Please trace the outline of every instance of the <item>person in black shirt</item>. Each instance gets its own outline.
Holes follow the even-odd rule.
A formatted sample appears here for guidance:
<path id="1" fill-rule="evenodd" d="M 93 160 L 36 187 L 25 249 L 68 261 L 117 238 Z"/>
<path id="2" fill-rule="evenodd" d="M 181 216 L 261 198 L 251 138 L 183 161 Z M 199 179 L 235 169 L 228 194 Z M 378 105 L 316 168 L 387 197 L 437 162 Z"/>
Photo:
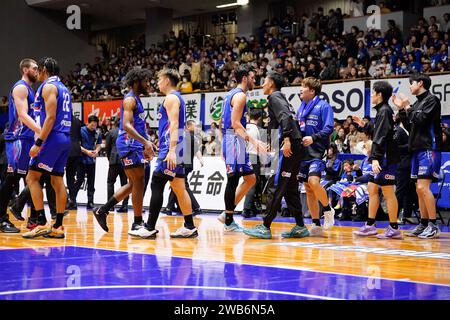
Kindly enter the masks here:
<path id="1" fill-rule="evenodd" d="M 395 192 L 397 165 L 400 160 L 397 141 L 394 137 L 395 130 L 394 115 L 393 111 L 388 102 L 392 95 L 393 89 L 391 85 L 386 81 L 379 81 L 374 83 L 372 95 L 372 103 L 377 112 L 375 122 L 372 147 L 370 159 L 372 164 L 372 173 L 369 179 L 368 187 L 369 199 L 369 216 L 366 224 L 353 234 L 360 236 L 368 236 L 375 235 L 380 239 L 402 239 L 402 234 L 398 227 L 397 219 L 398 209 L 398 204 Z M 390 224 L 383 234 L 377 234 L 377 230 L 375 226 L 375 220 L 380 203 L 379 192 L 380 186 L 386 201 Z"/>
<path id="2" fill-rule="evenodd" d="M 77 195 L 76 182 L 75 177 L 77 173 L 81 158 L 82 155 L 81 150 L 81 128 L 83 124 L 74 114 L 72 122 L 70 133 L 71 144 L 71 148 L 68 159 L 66 167 L 66 177 L 67 187 L 69 191 L 69 197 L 67 207 L 70 210 L 77 210 L 76 195 Z"/>
<path id="3" fill-rule="evenodd" d="M 270 72 L 266 79 L 263 86 L 264 94 L 269 95 L 268 99 L 269 107 L 268 106 L 270 120 L 269 125 L 269 130 L 278 129 L 281 147 L 278 151 L 279 155 L 278 166 L 276 170 L 276 174 L 269 179 L 268 188 L 269 193 L 266 213 L 263 225 L 258 225 L 250 229 L 244 229 L 244 233 L 249 236 L 264 239 L 271 239 L 272 237 L 270 226 L 281 206 L 281 202 L 284 195 L 289 210 L 291 211 L 295 218 L 296 224 L 290 231 L 282 233 L 282 237 L 287 238 L 301 238 L 309 236 L 309 231 L 305 226 L 303 220 L 300 203 L 299 185 L 297 179 L 297 174 L 300 168 L 301 153 L 302 149 L 302 137 L 299 125 L 295 118 L 295 113 L 284 95 L 280 91 L 285 82 L 285 78 L 280 73 Z"/>
<path id="4" fill-rule="evenodd" d="M 411 178 L 411 156 L 408 150 L 408 139 L 409 141 L 408 133 L 401 123 L 399 115 L 397 113 L 396 120 L 396 129 L 400 158 L 400 162 L 397 169 L 396 190 L 396 195 L 398 202 L 398 212 L 399 222 L 404 223 L 409 223 L 414 224 L 414 222 L 410 219 L 412 215 L 413 205 L 418 205 L 418 201 L 414 183 Z M 402 210 L 403 214 L 401 216 L 400 214 Z"/>
<path id="5" fill-rule="evenodd" d="M 185 168 L 185 175 L 186 177 L 185 182 L 186 190 L 191 198 L 193 214 L 194 215 L 202 214 L 202 211 L 189 185 L 188 176 L 194 169 L 193 163 L 194 159 L 194 155 L 197 157 L 202 167 L 204 164 L 200 148 L 201 143 L 195 138 L 195 133 L 196 123 L 192 120 L 188 120 L 186 123 L 186 144 L 187 146 L 185 150 L 189 150 L 188 151 L 187 157 L 189 157 L 184 164 Z M 171 191 L 165 213 L 168 214 L 172 212 L 181 211 L 180 207 L 177 201 L 175 193 Z M 174 208 L 176 204 L 177 208 Z"/>
<path id="6" fill-rule="evenodd" d="M 407 97 L 402 94 L 393 97 L 393 103 L 399 110 L 399 115 L 406 130 L 409 130 L 409 137 L 408 150 L 411 154 L 411 179 L 417 180 L 416 189 L 419 200 L 419 205 L 421 216 L 421 223 L 414 229 L 405 235 L 425 239 L 439 238 L 440 230 L 436 224 L 436 202 L 433 194 L 430 188 L 431 183 L 438 181 L 441 165 L 442 136 L 441 123 L 441 106 L 440 99 L 429 92 L 431 85 L 431 80 L 429 76 L 422 74 L 413 74 L 410 78 L 410 92 L 417 97 L 417 101 L 411 106 Z"/>
<path id="7" fill-rule="evenodd" d="M 126 174 L 124 170 L 117 150 L 116 143 L 117 138 L 119 133 L 119 129 L 115 120 L 112 120 L 111 123 L 112 129 L 108 133 L 106 137 L 105 150 L 107 157 L 109 161 L 109 165 L 107 181 L 107 195 L 109 200 L 114 194 L 114 185 L 118 176 L 120 177 L 120 182 L 122 186 L 126 185 L 128 181 Z M 121 207 L 117 209 L 117 212 L 124 213 L 128 212 L 128 203 L 129 197 L 126 197 L 123 201 Z"/>

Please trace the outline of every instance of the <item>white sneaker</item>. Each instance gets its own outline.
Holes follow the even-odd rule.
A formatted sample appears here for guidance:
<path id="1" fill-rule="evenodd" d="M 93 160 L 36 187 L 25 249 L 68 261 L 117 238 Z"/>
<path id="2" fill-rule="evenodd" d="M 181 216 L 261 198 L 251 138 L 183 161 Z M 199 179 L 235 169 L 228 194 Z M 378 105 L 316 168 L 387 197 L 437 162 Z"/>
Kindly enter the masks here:
<path id="1" fill-rule="evenodd" d="M 329 230 L 330 229 L 334 226 L 335 222 L 334 218 L 335 212 L 335 210 L 334 209 L 330 207 L 330 211 L 325 211 L 324 214 L 324 222 L 323 227 L 325 230 Z"/>
<path id="2" fill-rule="evenodd" d="M 134 229 L 131 229 L 128 233 L 129 235 L 142 238 L 143 239 L 156 238 L 156 234 L 158 233 L 158 230 L 149 230 L 142 225 Z"/>
<path id="3" fill-rule="evenodd" d="M 434 239 L 439 238 L 440 234 L 440 229 L 434 224 L 430 222 L 429 223 L 427 227 L 418 237 L 422 239 Z"/>
<path id="4" fill-rule="evenodd" d="M 238 224 L 234 221 L 229 225 L 230 226 L 224 225 L 224 231 L 227 232 L 243 232 L 243 227 Z"/>
<path id="5" fill-rule="evenodd" d="M 192 230 L 187 228 L 184 226 L 183 226 L 180 228 L 175 232 L 170 234 L 170 237 L 173 238 L 194 238 L 198 236 L 198 233 L 197 228 L 192 229 Z"/>
<path id="6" fill-rule="evenodd" d="M 226 213 L 224 210 L 217 218 L 219 222 L 221 222 L 223 224 L 225 223 L 226 217 Z"/>
<path id="7" fill-rule="evenodd" d="M 313 225 L 309 231 L 311 237 L 322 237 L 324 236 L 324 232 L 322 227 L 320 226 Z"/>

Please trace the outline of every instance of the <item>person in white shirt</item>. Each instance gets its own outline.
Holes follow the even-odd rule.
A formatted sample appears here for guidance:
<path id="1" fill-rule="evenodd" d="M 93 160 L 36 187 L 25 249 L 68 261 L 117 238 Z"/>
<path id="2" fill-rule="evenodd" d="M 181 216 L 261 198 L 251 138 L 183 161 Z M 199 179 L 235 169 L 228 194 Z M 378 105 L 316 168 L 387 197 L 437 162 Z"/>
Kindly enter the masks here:
<path id="1" fill-rule="evenodd" d="M 350 0 L 350 10 L 352 17 L 359 17 L 364 16 L 363 5 L 359 0 Z"/>
<path id="2" fill-rule="evenodd" d="M 252 144 L 248 144 L 247 149 L 249 154 L 249 158 L 254 170 L 257 179 L 255 184 L 249 191 L 246 195 L 244 205 L 244 209 L 242 215 L 244 218 L 248 218 L 253 217 L 260 213 L 255 204 L 255 202 L 259 202 L 255 197 L 256 192 L 259 185 L 260 169 L 260 162 L 256 148 Z M 258 128 L 258 124 L 260 121 L 262 114 L 261 115 L 262 110 L 257 109 L 250 110 L 248 118 L 249 118 L 246 128 L 247 134 L 257 141 L 262 141 L 261 134 Z"/>

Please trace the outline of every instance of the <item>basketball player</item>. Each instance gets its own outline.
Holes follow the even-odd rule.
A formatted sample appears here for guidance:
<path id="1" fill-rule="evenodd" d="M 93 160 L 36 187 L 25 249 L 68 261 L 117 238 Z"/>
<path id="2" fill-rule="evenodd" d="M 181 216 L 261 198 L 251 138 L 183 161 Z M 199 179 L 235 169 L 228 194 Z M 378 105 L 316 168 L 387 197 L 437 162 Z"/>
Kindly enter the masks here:
<path id="1" fill-rule="evenodd" d="M 128 178 L 128 183 L 120 188 L 108 201 L 106 204 L 93 210 L 94 216 L 104 231 L 108 232 L 107 219 L 109 211 L 113 209 L 115 205 L 132 194 L 132 202 L 134 213 L 134 222 L 128 234 L 146 239 L 156 235 L 150 232 L 146 229 L 142 219 L 145 175 L 145 158 L 151 159 L 153 155 L 153 145 L 147 138 L 144 107 L 139 96 L 147 93 L 149 86 L 150 72 L 146 69 L 134 68 L 126 74 L 125 81 L 129 89 L 129 93 L 125 97 L 122 105 L 119 134 L 116 143 L 117 150 L 126 174 Z"/>
<path id="2" fill-rule="evenodd" d="M 438 181 L 441 165 L 442 133 L 440 124 L 441 120 L 441 104 L 439 98 L 429 92 L 431 85 L 431 80 L 429 76 L 422 74 L 413 74 L 410 78 L 410 92 L 417 97 L 417 100 L 412 106 L 406 96 L 402 94 L 393 96 L 393 103 L 398 108 L 400 117 L 404 126 L 409 132 L 409 139 L 408 148 L 412 156 L 411 178 L 416 181 L 416 190 L 418 195 L 421 218 L 421 224 L 405 235 L 424 239 L 440 238 L 440 231 L 436 224 L 436 205 L 434 196 L 430 188 L 430 183 Z"/>
<path id="3" fill-rule="evenodd" d="M 325 163 L 322 159 L 329 146 L 330 136 L 333 132 L 334 118 L 333 110 L 329 103 L 319 97 L 322 86 L 320 80 L 315 78 L 310 77 L 303 80 L 301 90 L 300 96 L 302 103 L 297 112 L 297 117 L 303 138 L 303 145 L 305 148 L 304 156 L 301 163 L 299 175 L 300 182 L 303 182 L 306 191 L 308 207 L 311 213 L 313 225 L 310 231 L 311 236 L 324 236 L 319 217 L 319 200 L 324 209 L 324 229 L 330 229 L 334 224 L 334 209 L 330 207 L 327 193 L 320 183 L 321 174 L 325 167 Z"/>
<path id="4" fill-rule="evenodd" d="M 13 191 L 19 183 L 20 177 L 25 178 L 28 170 L 28 166 L 30 159 L 29 152 L 34 142 L 34 134 L 40 134 L 41 129 L 34 119 L 34 109 L 33 107 L 35 95 L 31 85 L 37 81 L 38 75 L 38 66 L 35 60 L 29 59 L 25 59 L 20 62 L 20 68 L 22 75 L 22 79 L 15 83 L 11 91 L 9 99 L 9 125 L 5 134 L 6 148 L 6 152 L 8 163 L 7 174 L 5 180 L 0 187 L 0 232 L 11 233 L 18 233 L 21 231 L 11 223 L 7 214 L 7 207 L 12 195 Z M 24 220 L 19 213 L 16 215 L 19 220 Z"/>
<path id="5" fill-rule="evenodd" d="M 353 234 L 360 236 L 367 236 L 376 235 L 380 239 L 402 239 L 402 234 L 398 227 L 397 218 L 398 204 L 395 192 L 396 177 L 397 165 L 400 160 L 398 149 L 398 144 L 394 138 L 394 113 L 388 103 L 392 95 L 393 89 L 391 85 L 386 81 L 378 81 L 373 84 L 372 103 L 377 112 L 375 120 L 374 133 L 370 158 L 372 166 L 372 172 L 369 178 L 368 186 L 369 200 L 369 216 L 366 224 Z M 386 200 L 390 224 L 383 234 L 377 235 L 377 230 L 375 226 L 375 220 L 380 203 L 379 192 L 381 186 L 383 195 Z"/>
<path id="6" fill-rule="evenodd" d="M 246 149 L 246 141 L 255 146 L 256 151 L 264 153 L 268 147 L 260 141 L 253 139 L 246 131 L 246 115 L 247 111 L 246 96 L 247 91 L 253 90 L 255 83 L 255 73 L 251 70 L 249 66 L 243 65 L 237 68 L 235 75 L 237 87 L 228 92 L 223 103 L 222 129 L 223 135 L 223 141 L 222 150 L 225 161 L 227 174 L 227 182 L 225 192 L 225 212 L 218 217 L 219 221 L 224 224 L 224 232 L 242 232 L 243 228 L 235 222 L 233 216 L 235 208 L 245 195 L 256 183 L 256 177 L 249 159 L 249 155 Z M 239 180 L 242 175 L 244 182 L 239 186 Z"/>
<path id="7" fill-rule="evenodd" d="M 297 178 L 300 166 L 302 146 L 302 137 L 298 123 L 295 118 L 295 113 L 284 95 L 280 91 L 285 82 L 284 78 L 281 74 L 274 72 L 270 72 L 266 78 L 263 87 L 264 94 L 268 95 L 268 108 L 270 120 L 269 125 L 269 129 L 279 129 L 279 134 L 280 144 L 282 148 L 279 152 L 278 166 L 276 171 L 276 175 L 271 177 L 269 181 L 268 188 L 269 193 L 266 214 L 264 218 L 264 223 L 256 226 L 250 229 L 244 229 L 244 233 L 250 236 L 264 239 L 268 239 L 272 238 L 270 227 L 272 222 L 276 217 L 281 205 L 282 198 L 285 198 L 288 208 L 295 218 L 297 224 L 288 232 L 281 233 L 283 238 L 301 238 L 309 236 L 309 232 L 304 224 L 301 210 L 300 197 Z"/>
<path id="8" fill-rule="evenodd" d="M 180 81 L 180 77 L 177 71 L 170 69 L 164 69 L 158 73 L 158 85 L 160 92 L 166 96 L 164 101 L 159 110 L 158 119 L 159 117 L 159 153 L 156 165 L 151 182 L 151 197 L 149 209 L 149 215 L 146 227 L 154 236 L 158 232 L 155 228 L 163 203 L 163 194 L 166 183 L 169 181 L 172 190 L 175 194 L 184 218 L 184 225 L 175 232 L 170 235 L 171 238 L 193 238 L 198 236 L 198 232 L 193 220 L 193 213 L 191 200 L 185 186 L 185 171 L 183 159 L 186 155 L 184 136 L 185 132 L 185 103 L 180 93 L 176 88 Z"/>
<path id="9" fill-rule="evenodd" d="M 66 207 L 67 195 L 63 177 L 71 145 L 70 140 L 70 132 L 72 116 L 72 108 L 71 93 L 59 79 L 59 67 L 57 61 L 52 58 L 44 58 L 39 63 L 39 81 L 43 82 L 36 93 L 35 106 L 40 112 L 41 131 L 30 151 L 31 160 L 27 178 L 27 182 L 38 217 L 45 216 L 44 209 L 42 186 L 39 182 L 43 173 L 48 173 L 51 177 L 51 183 L 56 195 L 56 206 L 57 212 L 55 224 L 49 230 L 43 220 L 38 220 L 38 226 L 29 232 L 24 234 L 23 238 L 33 238 L 41 236 L 60 239 L 65 237 L 63 222 L 64 212 Z"/>

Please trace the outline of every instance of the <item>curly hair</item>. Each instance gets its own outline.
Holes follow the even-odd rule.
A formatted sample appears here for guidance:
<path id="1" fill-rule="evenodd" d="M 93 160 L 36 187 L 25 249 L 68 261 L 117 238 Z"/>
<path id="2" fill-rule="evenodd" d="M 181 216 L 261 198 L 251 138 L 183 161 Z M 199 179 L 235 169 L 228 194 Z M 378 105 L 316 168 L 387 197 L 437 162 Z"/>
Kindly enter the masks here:
<path id="1" fill-rule="evenodd" d="M 43 71 L 44 66 L 49 76 L 59 76 L 60 72 L 60 69 L 57 61 L 54 59 L 50 57 L 44 57 L 39 61 L 38 66 L 39 70 Z"/>
<path id="2" fill-rule="evenodd" d="M 150 79 L 151 75 L 151 72 L 147 69 L 143 68 L 135 67 L 128 72 L 125 77 L 125 84 L 129 87 L 133 87 L 134 83 L 139 83 L 144 80 L 149 79 Z"/>

